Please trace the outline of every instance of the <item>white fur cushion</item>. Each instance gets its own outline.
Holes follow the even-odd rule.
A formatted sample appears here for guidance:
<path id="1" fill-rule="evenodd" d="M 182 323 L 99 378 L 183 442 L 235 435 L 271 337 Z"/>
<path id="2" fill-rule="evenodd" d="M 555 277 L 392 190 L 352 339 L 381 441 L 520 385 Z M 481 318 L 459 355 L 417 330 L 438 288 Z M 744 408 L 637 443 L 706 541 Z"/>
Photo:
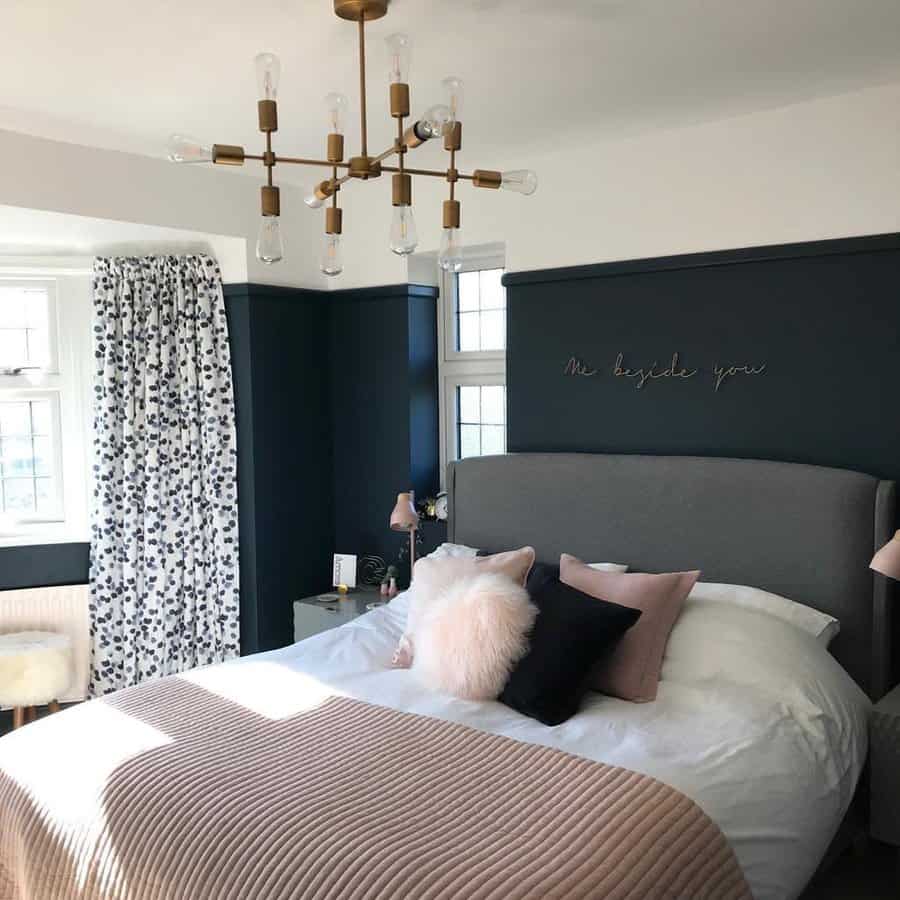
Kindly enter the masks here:
<path id="1" fill-rule="evenodd" d="M 411 666 L 414 637 L 422 612 L 441 591 L 463 578 L 486 572 L 502 574 L 524 585 L 534 562 L 535 552 L 532 547 L 524 547 L 517 550 L 498 553 L 478 558 L 459 555 L 444 557 L 425 557 L 418 560 L 415 565 L 412 585 L 407 592 L 407 624 L 403 638 L 398 646 L 393 662 L 394 666 L 407 667 Z"/>
<path id="2" fill-rule="evenodd" d="M 503 689 L 512 668 L 528 650 L 527 635 L 533 624 L 537 611 L 524 587 L 502 573 L 486 572 L 465 577 L 437 589 L 419 611 L 415 634 L 415 652 L 411 669 L 424 685 L 433 690 L 470 700 L 487 700 L 496 698 Z"/>
<path id="3" fill-rule="evenodd" d="M 70 686 L 73 676 L 71 641 L 67 635 L 42 632 L 23 632 L 0 636 L 0 705 L 16 707 L 43 705 L 60 698 Z"/>

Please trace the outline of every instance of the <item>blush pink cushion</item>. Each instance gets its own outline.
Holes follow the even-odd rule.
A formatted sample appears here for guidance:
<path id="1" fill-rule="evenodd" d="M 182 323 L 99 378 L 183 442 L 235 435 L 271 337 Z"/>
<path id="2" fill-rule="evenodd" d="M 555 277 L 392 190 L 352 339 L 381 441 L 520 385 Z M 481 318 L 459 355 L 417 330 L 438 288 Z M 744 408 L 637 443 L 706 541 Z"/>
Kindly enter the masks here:
<path id="1" fill-rule="evenodd" d="M 428 606 L 447 589 L 462 579 L 469 578 L 479 574 L 499 574 L 507 577 L 518 585 L 524 586 L 535 560 L 535 552 L 533 547 L 524 547 L 519 549 L 476 558 L 464 557 L 423 557 L 415 563 L 412 582 L 410 587 L 406 629 L 394 653 L 391 663 L 396 668 L 408 668 L 412 666 L 415 656 L 417 628 Z"/>
<path id="2" fill-rule="evenodd" d="M 635 625 L 627 631 L 612 653 L 597 666 L 591 676 L 590 686 L 599 692 L 635 702 L 648 702 L 656 698 L 662 662 L 669 636 L 687 597 L 700 575 L 699 571 L 666 574 L 620 573 L 605 572 L 592 569 L 574 556 L 563 554 L 560 560 L 560 581 L 593 597 L 640 610 L 642 615 Z"/>
<path id="3" fill-rule="evenodd" d="M 533 625 L 537 610 L 524 586 L 503 574 L 480 567 L 478 574 L 470 575 L 443 586 L 424 608 L 415 632 L 415 654 L 411 666 L 413 672 L 424 685 L 432 690 L 471 700 L 493 700 L 503 690 L 512 668 L 524 655 L 528 648 L 527 635 Z"/>

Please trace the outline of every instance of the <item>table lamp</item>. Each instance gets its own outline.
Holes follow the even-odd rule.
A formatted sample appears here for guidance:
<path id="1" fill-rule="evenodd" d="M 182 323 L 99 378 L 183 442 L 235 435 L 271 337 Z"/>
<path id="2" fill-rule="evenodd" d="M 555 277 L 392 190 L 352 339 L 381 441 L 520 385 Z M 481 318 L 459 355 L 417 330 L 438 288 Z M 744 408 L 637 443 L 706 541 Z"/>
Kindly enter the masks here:
<path id="1" fill-rule="evenodd" d="M 415 562 L 415 534 L 419 524 L 419 518 L 414 506 L 414 491 L 398 493 L 395 506 L 390 518 L 390 526 L 391 530 L 408 532 L 410 543 L 410 574 Z"/>
<path id="2" fill-rule="evenodd" d="M 900 580 L 900 530 L 898 530 L 892 539 L 876 552 L 870 564 L 871 569 L 892 579 Z"/>

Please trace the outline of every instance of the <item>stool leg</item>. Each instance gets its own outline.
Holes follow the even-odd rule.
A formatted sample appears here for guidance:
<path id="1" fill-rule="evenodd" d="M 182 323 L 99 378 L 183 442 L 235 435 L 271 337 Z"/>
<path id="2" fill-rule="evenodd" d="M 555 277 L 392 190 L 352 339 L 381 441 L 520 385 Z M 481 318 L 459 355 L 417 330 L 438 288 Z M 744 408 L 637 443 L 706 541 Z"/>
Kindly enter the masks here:
<path id="1" fill-rule="evenodd" d="M 60 711 L 60 707 L 58 701 L 54 700 L 48 704 L 48 710 L 51 715 Z"/>
<path id="2" fill-rule="evenodd" d="M 31 723 L 35 721 L 37 717 L 37 712 L 36 707 L 32 706 L 28 706 L 26 710 L 26 722 Z"/>
<path id="3" fill-rule="evenodd" d="M 22 707 L 15 707 L 13 710 L 13 728 L 16 729 L 21 728 L 25 723 L 25 709 Z"/>

